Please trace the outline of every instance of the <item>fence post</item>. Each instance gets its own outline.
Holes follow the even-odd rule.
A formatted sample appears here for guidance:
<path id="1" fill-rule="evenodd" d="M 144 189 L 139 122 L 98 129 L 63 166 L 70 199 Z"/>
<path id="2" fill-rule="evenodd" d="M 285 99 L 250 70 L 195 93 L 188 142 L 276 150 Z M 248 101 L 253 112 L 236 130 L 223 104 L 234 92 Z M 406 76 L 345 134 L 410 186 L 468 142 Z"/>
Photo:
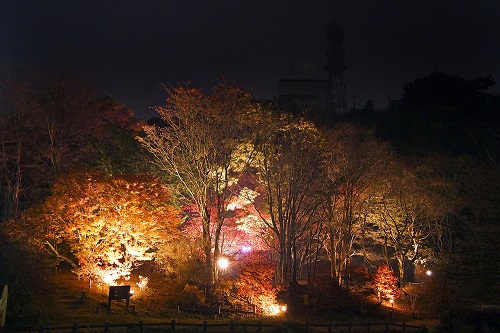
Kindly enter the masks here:
<path id="1" fill-rule="evenodd" d="M 389 322 L 386 322 L 385 327 L 385 331 L 383 332 L 388 333 L 389 331 Z"/>
<path id="2" fill-rule="evenodd" d="M 78 329 L 78 327 L 77 323 L 73 323 L 72 331 L 73 333 L 77 333 Z"/>
<path id="3" fill-rule="evenodd" d="M 86 292 L 84 292 L 86 291 L 82 292 L 82 296 L 81 297 L 80 302 L 82 305 L 84 301 L 86 296 Z"/>
<path id="4" fill-rule="evenodd" d="M 139 332 L 142 333 L 144 332 L 144 327 L 143 322 L 141 319 L 139 322 Z"/>
<path id="5" fill-rule="evenodd" d="M 329 322 L 328 327 L 328 333 L 332 333 L 332 322 Z"/>
<path id="6" fill-rule="evenodd" d="M 404 321 L 402 323 L 402 332 L 405 333 L 406 331 L 406 325 Z"/>
<path id="7" fill-rule="evenodd" d="M 207 325 L 208 325 L 207 321 L 203 321 L 203 332 L 207 332 Z"/>
<path id="8" fill-rule="evenodd" d="M 231 319 L 229 323 L 229 330 L 230 332 L 234 332 L 234 321 Z"/>
<path id="9" fill-rule="evenodd" d="M 259 333 L 262 332 L 262 323 L 260 320 L 258 323 L 258 331 Z"/>
<path id="10" fill-rule="evenodd" d="M 175 332 L 176 320 L 172 320 L 171 323 L 171 328 L 172 332 Z"/>
<path id="11" fill-rule="evenodd" d="M 370 333 L 370 328 L 371 324 L 369 321 L 367 324 L 367 333 Z"/>
<path id="12" fill-rule="evenodd" d="M 109 323 L 107 320 L 104 325 L 104 331 L 105 333 L 109 333 Z"/>

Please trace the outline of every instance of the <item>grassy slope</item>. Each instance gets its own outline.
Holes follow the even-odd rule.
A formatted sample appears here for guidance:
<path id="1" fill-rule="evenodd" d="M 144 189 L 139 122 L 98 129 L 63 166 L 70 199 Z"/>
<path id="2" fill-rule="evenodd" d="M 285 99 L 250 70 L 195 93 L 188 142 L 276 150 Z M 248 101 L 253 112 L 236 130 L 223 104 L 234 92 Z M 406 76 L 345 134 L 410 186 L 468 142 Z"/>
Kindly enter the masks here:
<path id="1" fill-rule="evenodd" d="M 76 277 L 69 272 L 64 271 L 52 276 L 49 291 L 45 295 L 43 304 L 37 304 L 34 308 L 38 309 L 34 315 L 18 319 L 12 326 L 26 326 L 37 327 L 41 325 L 46 326 L 70 326 L 74 323 L 81 325 L 101 325 L 107 322 L 111 324 L 135 324 L 141 321 L 145 323 L 163 323 L 175 320 L 182 322 L 200 323 L 206 320 L 213 322 L 216 318 L 177 312 L 175 308 L 162 304 L 161 295 L 139 298 L 132 297 L 129 308 L 125 307 L 125 301 L 113 301 L 110 311 L 107 307 L 107 295 L 90 292 L 88 284 L 84 281 L 78 281 Z M 282 317 L 274 319 L 266 318 L 243 318 L 233 317 L 236 322 L 256 322 L 261 321 L 267 324 L 278 325 L 285 321 L 298 323 L 313 322 L 321 322 L 326 323 L 330 321 L 338 323 L 346 323 L 350 320 L 341 314 L 333 314 L 327 318 L 324 316 L 315 318 L 310 316 L 287 318 Z M 404 321 L 416 325 L 426 325 L 431 328 L 436 326 L 436 320 L 413 320 L 404 314 L 394 311 L 393 320 L 399 322 Z M 357 318 L 361 322 L 378 322 L 385 321 L 389 317 Z M 218 320 L 228 321 L 232 318 L 227 316 Z"/>

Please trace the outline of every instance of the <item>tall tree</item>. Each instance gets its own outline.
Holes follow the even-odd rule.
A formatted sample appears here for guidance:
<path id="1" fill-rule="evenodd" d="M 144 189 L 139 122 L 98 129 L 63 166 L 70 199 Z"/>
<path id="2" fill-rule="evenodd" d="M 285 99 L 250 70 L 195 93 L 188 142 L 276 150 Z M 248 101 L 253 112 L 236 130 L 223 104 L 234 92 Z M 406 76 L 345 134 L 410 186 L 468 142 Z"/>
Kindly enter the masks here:
<path id="1" fill-rule="evenodd" d="M 274 236 L 274 248 L 278 256 L 277 283 L 286 286 L 297 281 L 301 254 L 301 240 L 315 222 L 317 209 L 323 199 L 321 189 L 322 138 L 319 131 L 310 123 L 286 114 L 276 116 L 269 112 L 262 110 L 261 122 L 257 124 L 255 135 L 259 138 L 258 151 L 256 162 L 258 182 L 265 195 L 265 212 L 261 212 L 261 218 Z"/>
<path id="2" fill-rule="evenodd" d="M 427 244 L 426 240 L 430 237 L 432 227 L 436 220 L 441 219 L 441 211 L 436 209 L 435 197 L 431 192 L 424 179 L 417 177 L 415 170 L 395 160 L 391 165 L 390 171 L 382 182 L 377 183 L 378 190 L 371 198 L 371 209 L 368 216 L 384 241 L 384 248 L 390 247 L 393 251 L 394 257 L 398 265 L 398 275 L 400 286 L 404 286 L 406 270 L 418 260 L 423 258 L 424 249 Z M 386 256 L 391 256 L 386 250 Z"/>
<path id="3" fill-rule="evenodd" d="M 165 127 L 151 126 L 144 126 L 144 136 L 137 138 L 141 143 L 154 157 L 154 163 L 172 179 L 176 181 L 180 192 L 187 202 L 195 205 L 202 222 L 202 245 L 205 257 L 206 277 L 213 284 L 217 279 L 217 266 L 213 264 L 219 256 L 221 231 L 226 217 L 228 199 L 233 195 L 231 188 L 249 157 L 242 152 L 240 145 L 245 136 L 241 120 L 251 108 L 251 95 L 222 81 L 219 86 L 215 87 L 211 95 L 205 95 L 201 91 L 184 85 L 172 88 L 166 88 L 167 95 L 167 106 L 155 108 L 165 123 Z"/>
<path id="4" fill-rule="evenodd" d="M 460 175 L 460 211 L 451 228 L 452 237 L 450 247 L 446 253 L 442 272 L 446 280 L 455 291 L 454 299 L 475 299 L 480 302 L 491 303 L 498 302 L 498 295 L 497 291 L 499 287 L 498 276 L 500 272 L 500 255 L 498 249 L 500 245 L 500 175 L 498 163 L 470 163 Z"/>
<path id="5" fill-rule="evenodd" d="M 92 143 L 108 140 L 111 136 L 109 128 L 113 125 L 132 131 L 135 123 L 132 113 L 111 98 L 97 98 L 97 90 L 89 83 L 66 76 L 49 76 L 43 79 L 34 77 L 13 79 L 7 77 L 0 87 L 0 125 L 2 129 L 0 133 L 0 166 L 3 172 L 0 181 L 0 189 L 3 195 L 3 214 L 5 218 L 15 216 L 19 211 L 37 203 L 49 194 L 50 187 L 59 174 L 78 164 L 88 163 L 95 156 L 96 148 Z"/>
<path id="6" fill-rule="evenodd" d="M 353 246 L 356 242 L 364 251 L 367 230 L 366 225 L 366 218 L 371 186 L 385 176 L 386 165 L 391 158 L 391 154 L 386 144 L 379 142 L 374 136 L 371 130 L 357 126 L 343 124 L 335 127 L 328 137 L 326 159 L 324 165 L 325 173 L 329 189 L 326 200 L 323 206 L 328 233 L 329 242 L 327 247 L 331 263 L 331 273 L 334 283 L 348 288 L 350 258 L 353 253 Z M 362 254 L 366 259 L 366 253 Z"/>
<path id="7" fill-rule="evenodd" d="M 3 219 L 17 216 L 29 196 L 27 189 L 28 185 L 26 181 L 26 169 L 32 164 L 30 160 L 34 154 L 31 149 L 31 143 L 37 138 L 32 135 L 36 133 L 35 126 L 35 118 L 36 102 L 31 97 L 34 93 L 33 88 L 29 83 L 9 80 L 2 85 L 0 93 L 0 143 L 1 147 L 0 158 L 1 175 L 0 184 L 0 190 L 2 194 L 2 201 L 0 205 Z"/>

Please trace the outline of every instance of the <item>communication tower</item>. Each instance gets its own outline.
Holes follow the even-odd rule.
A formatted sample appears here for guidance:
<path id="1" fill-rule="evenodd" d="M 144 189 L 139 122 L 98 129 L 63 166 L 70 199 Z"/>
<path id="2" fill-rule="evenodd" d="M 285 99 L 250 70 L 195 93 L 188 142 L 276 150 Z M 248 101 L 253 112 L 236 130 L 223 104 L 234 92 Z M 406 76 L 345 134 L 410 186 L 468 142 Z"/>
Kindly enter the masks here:
<path id="1" fill-rule="evenodd" d="M 332 88 L 331 100 L 329 102 L 330 108 L 334 113 L 341 114 L 348 111 L 348 106 L 346 94 L 346 90 L 344 80 L 344 74 L 346 67 L 344 59 L 345 57 L 345 50 L 344 46 L 345 40 L 344 28 L 338 23 L 335 22 L 326 28 L 327 51 L 326 49 L 327 63 L 324 69 L 327 71 L 329 79 L 331 80 Z"/>

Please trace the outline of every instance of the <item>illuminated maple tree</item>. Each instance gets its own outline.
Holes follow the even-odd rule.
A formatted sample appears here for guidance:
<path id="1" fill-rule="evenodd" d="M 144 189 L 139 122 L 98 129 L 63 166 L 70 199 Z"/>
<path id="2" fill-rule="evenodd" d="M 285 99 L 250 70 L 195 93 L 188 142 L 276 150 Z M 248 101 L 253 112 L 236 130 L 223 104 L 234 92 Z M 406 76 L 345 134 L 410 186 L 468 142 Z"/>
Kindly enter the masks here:
<path id="1" fill-rule="evenodd" d="M 275 271 L 273 262 L 269 258 L 269 254 L 261 251 L 255 251 L 246 256 L 239 272 L 239 276 L 235 281 L 236 292 L 237 296 L 258 307 L 259 310 L 265 313 L 269 311 L 270 307 L 276 304 L 276 297 L 278 290 L 273 283 Z"/>
<path id="2" fill-rule="evenodd" d="M 375 292 L 380 303 L 383 300 L 394 300 L 400 297 L 401 291 L 398 287 L 398 278 L 390 268 L 386 265 L 381 265 L 377 270 L 374 276 L 372 281 L 371 286 Z"/>
<path id="3" fill-rule="evenodd" d="M 260 194 L 246 187 L 245 187 L 241 189 L 235 189 L 235 195 L 229 199 L 225 213 L 225 221 L 220 231 L 220 253 L 226 256 L 234 256 L 245 252 L 260 251 L 264 251 L 270 249 L 266 242 L 265 227 L 260 218 L 254 206 L 254 198 Z M 194 205 L 188 205 L 181 208 L 187 217 L 181 228 L 182 234 L 194 243 L 202 237 L 202 220 Z M 210 232 L 213 236 L 216 231 L 216 221 L 213 221 Z"/>
<path id="4" fill-rule="evenodd" d="M 11 237 L 21 239 L 53 256 L 59 261 L 66 261 L 72 265 L 76 274 L 87 277 L 91 280 L 111 284 L 119 278 L 127 278 L 132 270 L 142 262 L 154 259 L 157 247 L 178 237 L 178 213 L 170 203 L 172 199 L 169 190 L 155 178 L 147 175 L 107 178 L 97 171 L 75 171 L 60 177 L 53 187 L 51 196 L 40 205 L 27 211 L 18 222 L 11 222 L 8 231 Z"/>

